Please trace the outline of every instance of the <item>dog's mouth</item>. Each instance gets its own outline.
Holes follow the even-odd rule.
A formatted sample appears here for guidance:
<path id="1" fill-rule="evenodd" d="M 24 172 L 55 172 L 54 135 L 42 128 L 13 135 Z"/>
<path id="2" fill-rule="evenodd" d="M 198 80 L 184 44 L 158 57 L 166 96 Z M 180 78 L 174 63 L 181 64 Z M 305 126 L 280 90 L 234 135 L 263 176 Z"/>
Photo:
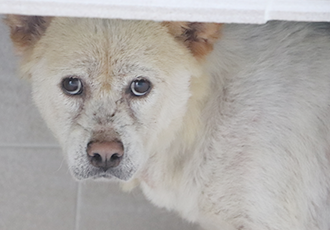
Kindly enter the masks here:
<path id="1" fill-rule="evenodd" d="M 90 178 L 95 179 L 107 179 L 111 180 L 114 179 L 114 176 L 110 174 L 106 173 L 101 173 L 96 175 L 95 175 L 92 177 Z"/>
<path id="2" fill-rule="evenodd" d="M 116 180 L 114 179 L 125 181 L 127 181 L 132 178 L 134 174 L 136 171 L 136 167 L 129 163 L 121 165 L 120 165 L 114 168 L 105 171 L 102 169 L 97 168 L 89 164 L 84 167 L 77 166 L 71 167 L 71 172 L 72 170 L 73 175 L 77 180 L 94 179 L 102 178 L 107 179 Z M 125 161 L 130 162 L 129 159 L 125 160 L 126 159 L 122 160 Z"/>

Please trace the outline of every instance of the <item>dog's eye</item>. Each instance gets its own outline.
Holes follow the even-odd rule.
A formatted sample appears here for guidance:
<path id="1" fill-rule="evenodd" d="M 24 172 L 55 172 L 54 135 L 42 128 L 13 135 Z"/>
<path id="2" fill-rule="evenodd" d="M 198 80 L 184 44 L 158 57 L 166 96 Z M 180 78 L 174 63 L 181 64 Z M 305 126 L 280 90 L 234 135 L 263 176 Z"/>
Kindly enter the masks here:
<path id="1" fill-rule="evenodd" d="M 69 78 L 64 78 L 62 82 L 62 87 L 65 92 L 71 95 L 78 95 L 82 93 L 83 86 L 81 80 L 79 78 L 71 77 L 67 77 Z"/>
<path id="2" fill-rule="evenodd" d="M 131 91 L 133 95 L 138 96 L 142 96 L 146 94 L 150 91 L 151 87 L 151 83 L 148 80 L 144 79 L 138 79 L 133 81 L 132 80 L 131 87 Z"/>

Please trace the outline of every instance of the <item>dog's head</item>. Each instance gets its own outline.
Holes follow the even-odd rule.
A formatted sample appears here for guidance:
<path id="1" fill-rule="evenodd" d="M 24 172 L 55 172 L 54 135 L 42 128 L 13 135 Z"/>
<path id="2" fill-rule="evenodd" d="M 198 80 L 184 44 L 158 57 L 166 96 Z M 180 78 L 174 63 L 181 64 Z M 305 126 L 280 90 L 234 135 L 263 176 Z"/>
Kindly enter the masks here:
<path id="1" fill-rule="evenodd" d="M 92 177 L 114 177 L 124 180 L 129 180 L 144 166 L 149 158 L 167 148 L 176 137 L 187 117 L 192 93 L 197 94 L 196 98 L 203 98 L 206 83 L 199 79 L 193 84 L 194 79 L 198 79 L 203 72 L 201 65 L 206 54 L 210 52 L 213 44 L 219 34 L 219 25 L 197 23 L 134 21 L 95 19 L 57 18 L 8 15 L 6 21 L 11 29 L 11 37 L 17 51 L 22 57 L 21 71 L 23 75 L 31 79 L 34 99 L 42 115 L 62 146 L 70 168 L 76 178 L 81 179 Z"/>

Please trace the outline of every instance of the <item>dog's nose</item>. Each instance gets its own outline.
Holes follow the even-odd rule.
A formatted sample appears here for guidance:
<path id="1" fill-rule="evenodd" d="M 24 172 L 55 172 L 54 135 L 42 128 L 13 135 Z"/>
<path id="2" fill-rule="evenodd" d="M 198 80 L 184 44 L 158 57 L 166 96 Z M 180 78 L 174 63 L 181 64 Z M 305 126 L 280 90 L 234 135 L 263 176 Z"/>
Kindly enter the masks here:
<path id="1" fill-rule="evenodd" d="M 100 168 L 106 171 L 111 168 L 113 168 L 119 165 L 123 157 L 124 153 L 124 151 L 122 143 L 117 141 L 112 141 L 110 142 L 92 142 L 88 144 L 87 150 L 87 154 L 90 161 L 93 166 Z"/>

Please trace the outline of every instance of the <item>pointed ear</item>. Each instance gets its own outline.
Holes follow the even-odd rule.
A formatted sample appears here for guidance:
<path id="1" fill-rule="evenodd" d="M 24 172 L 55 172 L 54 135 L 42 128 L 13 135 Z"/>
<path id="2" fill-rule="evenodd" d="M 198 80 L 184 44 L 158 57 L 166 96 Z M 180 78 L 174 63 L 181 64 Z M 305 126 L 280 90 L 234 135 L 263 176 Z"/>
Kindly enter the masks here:
<path id="1" fill-rule="evenodd" d="M 51 17 L 37 16 L 13 15 L 6 15 L 5 22 L 10 28 L 11 32 L 11 38 L 16 50 L 20 54 L 24 54 L 27 50 L 31 49 L 34 45 L 40 38 L 43 35 L 51 21 Z"/>
<path id="2" fill-rule="evenodd" d="M 213 46 L 216 41 L 220 38 L 222 24 L 216 23 L 209 23 L 187 22 L 162 22 L 168 29 L 169 33 L 181 42 L 185 44 L 186 47 L 190 49 L 192 53 L 196 58 L 200 59 L 204 57 L 213 50 Z"/>

